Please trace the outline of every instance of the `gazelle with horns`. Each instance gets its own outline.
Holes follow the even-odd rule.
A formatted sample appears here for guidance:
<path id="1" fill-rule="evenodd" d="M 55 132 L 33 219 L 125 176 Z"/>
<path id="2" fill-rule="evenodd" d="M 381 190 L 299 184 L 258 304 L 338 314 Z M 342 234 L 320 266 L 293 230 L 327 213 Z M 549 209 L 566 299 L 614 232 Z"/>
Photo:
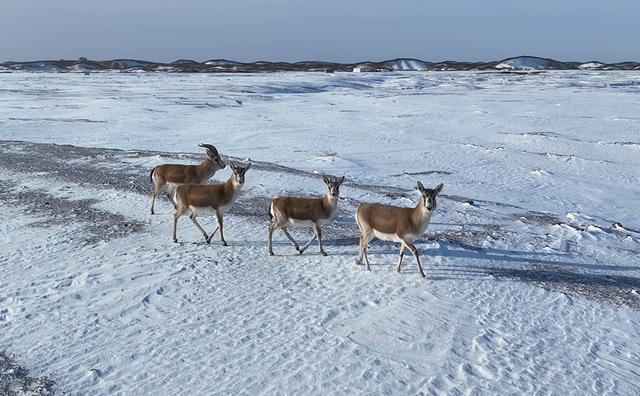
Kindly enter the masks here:
<path id="1" fill-rule="evenodd" d="M 221 241 L 223 246 L 227 246 L 223 232 L 223 213 L 230 208 L 238 196 L 245 181 L 245 173 L 250 167 L 250 163 L 245 166 L 241 166 L 230 162 L 232 173 L 229 179 L 225 183 L 212 185 L 192 184 L 186 184 L 178 186 L 173 193 L 173 199 L 176 206 L 176 210 L 173 217 L 173 241 L 177 243 L 176 229 L 178 220 L 185 212 L 190 211 L 190 217 L 195 226 L 201 231 L 207 243 L 210 244 L 212 238 L 219 228 Z M 217 219 L 218 226 L 209 236 L 196 220 L 197 214 L 200 212 L 215 212 Z"/>
<path id="2" fill-rule="evenodd" d="M 159 165 L 151 170 L 150 177 L 153 184 L 151 214 L 154 214 L 154 207 L 156 195 L 164 189 L 168 189 L 167 196 L 171 202 L 171 192 L 177 185 L 184 184 L 200 184 L 205 182 L 215 174 L 219 169 L 224 169 L 226 165 L 213 145 L 207 144 L 199 144 L 199 147 L 206 147 L 206 156 L 202 163 L 197 165 L 167 164 Z"/>
<path id="3" fill-rule="evenodd" d="M 268 249 L 269 255 L 273 255 L 272 244 L 272 235 L 274 230 L 281 229 L 285 235 L 291 242 L 297 251 L 302 254 L 317 237 L 320 253 L 325 256 L 327 255 L 323 248 L 320 228 L 321 224 L 328 222 L 332 219 L 337 211 L 337 207 L 339 196 L 339 187 L 345 180 L 344 176 L 340 178 L 330 178 L 323 175 L 323 180 L 328 188 L 323 198 L 280 197 L 273 199 L 269 212 L 272 221 L 268 230 Z M 314 236 L 302 249 L 288 231 L 288 227 L 298 227 L 300 226 L 313 228 Z"/>
<path id="4" fill-rule="evenodd" d="M 359 247 L 359 255 L 355 263 L 361 264 L 364 257 L 366 264 L 366 269 L 370 271 L 369 261 L 366 253 L 367 245 L 374 236 L 382 240 L 400 242 L 400 252 L 397 267 L 399 273 L 405 249 L 409 249 L 415 257 L 420 275 L 425 276 L 421 266 L 419 256 L 413 241 L 422 236 L 429 223 L 436 206 L 436 197 L 442 190 L 444 184 L 441 183 L 433 189 L 426 189 L 418 180 L 416 189 L 420 194 L 420 200 L 416 207 L 409 208 L 373 203 L 364 203 L 357 209 L 355 217 L 361 233 Z"/>

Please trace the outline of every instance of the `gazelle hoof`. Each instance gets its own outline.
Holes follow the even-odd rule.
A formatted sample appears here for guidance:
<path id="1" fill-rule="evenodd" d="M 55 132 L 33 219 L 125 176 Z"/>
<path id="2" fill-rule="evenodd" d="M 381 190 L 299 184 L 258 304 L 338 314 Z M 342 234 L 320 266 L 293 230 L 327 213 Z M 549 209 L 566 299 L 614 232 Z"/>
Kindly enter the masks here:
<path id="1" fill-rule="evenodd" d="M 229 245 L 225 242 L 222 242 L 222 246 L 227 246 Z"/>
<path id="2" fill-rule="evenodd" d="M 267 253 L 270 255 L 268 256 L 274 256 L 274 253 L 272 252 Z"/>
<path id="3" fill-rule="evenodd" d="M 322 250 L 321 255 L 322 255 L 326 257 L 327 255 L 327 253 L 323 251 Z"/>

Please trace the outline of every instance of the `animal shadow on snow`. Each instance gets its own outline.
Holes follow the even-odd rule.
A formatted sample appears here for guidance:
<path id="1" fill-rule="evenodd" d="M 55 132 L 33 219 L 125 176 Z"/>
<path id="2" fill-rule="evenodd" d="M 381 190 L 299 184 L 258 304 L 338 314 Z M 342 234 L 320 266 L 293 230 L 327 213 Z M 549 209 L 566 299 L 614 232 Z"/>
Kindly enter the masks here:
<path id="1" fill-rule="evenodd" d="M 543 253 L 494 249 L 487 249 L 483 251 L 474 251 L 451 249 L 445 244 L 436 249 L 438 255 L 454 258 L 461 258 L 463 263 L 472 260 L 475 264 L 453 264 L 445 267 L 439 266 L 427 270 L 437 275 L 429 277 L 433 280 L 484 280 L 489 275 L 503 281 L 515 280 L 559 292 L 579 295 L 594 300 L 616 306 L 625 305 L 640 311 L 640 298 L 637 293 L 640 288 L 640 278 L 631 276 L 607 273 L 586 273 L 580 270 L 632 271 L 640 268 L 629 266 L 610 266 L 599 264 L 587 264 L 568 261 L 571 255 L 559 253 Z M 505 262 L 505 266 L 497 266 L 495 262 Z M 483 265 L 482 261 L 488 261 L 488 265 Z"/>

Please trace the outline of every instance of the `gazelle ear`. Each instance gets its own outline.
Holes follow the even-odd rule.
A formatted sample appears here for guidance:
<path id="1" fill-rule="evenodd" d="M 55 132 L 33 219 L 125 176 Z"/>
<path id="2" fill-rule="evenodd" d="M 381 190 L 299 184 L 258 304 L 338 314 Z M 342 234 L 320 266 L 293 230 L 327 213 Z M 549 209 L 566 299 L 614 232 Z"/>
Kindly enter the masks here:
<path id="1" fill-rule="evenodd" d="M 343 176 L 338 179 L 338 184 L 342 184 L 345 180 L 345 176 Z"/>
<path id="2" fill-rule="evenodd" d="M 416 185 L 416 190 L 420 191 L 424 191 L 424 187 L 422 183 L 419 180 Z"/>
<path id="3" fill-rule="evenodd" d="M 235 172 L 237 169 L 234 163 L 233 162 L 229 162 L 229 164 L 232 170 Z"/>
<path id="4" fill-rule="evenodd" d="M 325 184 L 329 185 L 330 184 L 330 180 L 327 176 L 323 175 L 322 178 Z"/>
<path id="5" fill-rule="evenodd" d="M 438 194 L 442 191 L 443 187 L 443 183 L 438 184 L 435 188 L 435 193 Z"/>
<path id="6" fill-rule="evenodd" d="M 251 166 L 251 163 L 248 163 L 244 169 L 245 173 Z"/>

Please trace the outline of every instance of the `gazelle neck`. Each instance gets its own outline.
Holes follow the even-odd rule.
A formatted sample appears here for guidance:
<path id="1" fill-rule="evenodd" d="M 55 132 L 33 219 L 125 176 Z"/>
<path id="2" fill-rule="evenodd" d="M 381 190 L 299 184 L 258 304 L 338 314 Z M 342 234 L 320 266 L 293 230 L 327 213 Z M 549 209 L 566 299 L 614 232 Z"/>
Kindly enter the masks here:
<path id="1" fill-rule="evenodd" d="M 214 161 L 208 158 L 205 158 L 197 167 L 198 174 L 202 177 L 200 178 L 206 179 L 210 178 L 214 174 L 216 170 Z"/>
<path id="2" fill-rule="evenodd" d="M 327 191 L 324 196 L 323 199 L 323 205 L 332 212 L 336 210 L 338 201 L 339 200 L 339 196 L 332 196 L 330 190 L 327 189 Z"/>
<path id="3" fill-rule="evenodd" d="M 234 174 L 232 174 L 230 178 L 225 182 L 225 190 L 226 190 L 235 194 L 239 193 L 242 187 L 242 184 L 240 183 L 239 182 Z"/>
<path id="4" fill-rule="evenodd" d="M 426 206 L 425 201 L 421 195 L 418 203 L 413 210 L 414 218 L 415 220 L 420 221 L 428 221 L 431 217 L 433 210 L 429 211 Z"/>

